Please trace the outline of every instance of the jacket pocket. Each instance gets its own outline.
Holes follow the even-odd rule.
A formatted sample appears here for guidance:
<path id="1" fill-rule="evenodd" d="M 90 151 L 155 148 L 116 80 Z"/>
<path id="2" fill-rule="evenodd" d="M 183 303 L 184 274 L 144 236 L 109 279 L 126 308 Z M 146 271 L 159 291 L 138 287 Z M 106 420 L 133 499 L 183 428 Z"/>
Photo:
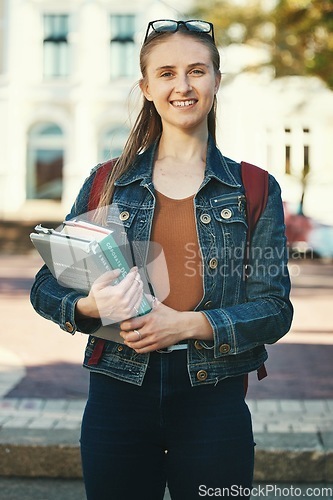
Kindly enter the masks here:
<path id="1" fill-rule="evenodd" d="M 214 217 L 217 221 L 225 224 L 240 223 L 244 225 L 247 230 L 246 211 L 246 199 L 244 194 L 237 192 L 238 193 L 220 195 L 209 200 L 211 205 Z"/>

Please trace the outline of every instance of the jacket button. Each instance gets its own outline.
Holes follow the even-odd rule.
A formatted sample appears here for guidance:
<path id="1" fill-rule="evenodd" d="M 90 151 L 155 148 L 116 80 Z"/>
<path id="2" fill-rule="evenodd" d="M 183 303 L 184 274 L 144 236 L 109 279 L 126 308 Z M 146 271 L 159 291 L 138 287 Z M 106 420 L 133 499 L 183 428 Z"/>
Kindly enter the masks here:
<path id="1" fill-rule="evenodd" d="M 230 350 L 230 345 L 228 344 L 222 344 L 219 348 L 220 353 L 223 354 L 227 354 Z"/>
<path id="2" fill-rule="evenodd" d="M 211 222 L 211 216 L 208 214 L 202 214 L 200 217 L 201 222 L 205 224 L 207 224 Z"/>
<path id="3" fill-rule="evenodd" d="M 119 351 L 117 352 L 122 352 L 124 348 L 123 347 L 122 345 L 118 345 L 117 350 Z"/>
<path id="4" fill-rule="evenodd" d="M 90 343 L 90 344 L 94 344 L 95 342 L 95 338 L 91 338 Z"/>
<path id="5" fill-rule="evenodd" d="M 199 381 L 205 381 L 207 379 L 208 375 L 206 371 L 205 370 L 201 370 L 197 372 L 196 376 Z"/>
<path id="6" fill-rule="evenodd" d="M 202 350 L 203 348 L 203 347 L 200 341 L 199 340 L 195 340 L 194 345 L 197 350 Z"/>
<path id="7" fill-rule="evenodd" d="M 212 301 L 208 301 L 203 305 L 203 309 L 207 310 L 212 308 L 213 303 Z"/>
<path id="8" fill-rule="evenodd" d="M 224 219 L 230 219 L 232 215 L 232 211 L 229 209 L 223 209 L 221 212 L 221 217 Z"/>
<path id="9" fill-rule="evenodd" d="M 68 321 L 66 322 L 65 323 L 65 327 L 68 332 L 71 333 L 74 331 L 74 328 L 72 324 Z"/>
<path id="10" fill-rule="evenodd" d="M 213 258 L 211 259 L 210 259 L 209 263 L 209 267 L 212 269 L 216 269 L 218 265 L 218 261 L 217 258 Z"/>
<path id="11" fill-rule="evenodd" d="M 131 214 L 127 211 L 124 211 L 119 214 L 119 218 L 121 221 L 125 221 L 129 219 L 130 215 Z"/>

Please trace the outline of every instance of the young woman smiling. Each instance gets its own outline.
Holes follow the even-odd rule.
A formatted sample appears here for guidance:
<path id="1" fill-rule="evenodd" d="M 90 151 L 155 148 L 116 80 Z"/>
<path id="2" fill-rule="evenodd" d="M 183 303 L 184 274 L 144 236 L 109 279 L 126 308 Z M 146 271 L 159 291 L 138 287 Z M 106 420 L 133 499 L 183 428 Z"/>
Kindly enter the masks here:
<path id="1" fill-rule="evenodd" d="M 118 272 L 106 273 L 86 296 L 60 286 L 45 267 L 37 274 L 31 296 L 35 310 L 56 322 L 65 330 L 69 322 L 72 330 L 90 334 L 83 365 L 91 370 L 89 395 L 82 423 L 81 448 L 84 478 L 88 500 L 162 500 L 167 483 L 172 500 L 192 500 L 200 497 L 202 492 L 236 488 L 239 497 L 248 499 L 253 477 L 254 447 L 250 414 L 244 398 L 244 375 L 262 366 L 267 357 L 264 343 L 274 343 L 290 329 L 292 309 L 289 299 L 290 285 L 286 259 L 283 214 L 279 185 L 270 175 L 268 203 L 253 235 L 252 246 L 261 251 L 260 266 L 256 266 L 255 257 L 250 255 L 249 265 L 255 270 L 244 283 L 243 270 L 247 223 L 245 199 L 239 164 L 223 156 L 216 145 L 215 132 L 216 95 L 220 83 L 219 54 L 214 41 L 213 24 L 201 20 L 182 21 L 161 20 L 150 22 L 140 56 L 143 105 L 122 154 L 108 171 L 100 194 L 96 222 L 124 231 L 134 247 L 139 241 L 143 247 L 136 263 L 139 268 L 146 268 L 150 260 L 148 282 L 156 298 L 151 313 L 134 317 L 144 292 L 139 272 L 134 268 L 120 284 L 113 284 Z M 101 351 L 95 334 L 104 315 L 115 319 L 124 344 L 106 340 Z M 68 217 L 72 218 L 88 211 L 88 202 L 94 180 L 106 165 L 94 169 L 84 184 Z M 165 297 L 159 297 L 163 279 L 161 269 L 152 258 L 150 242 L 158 243 L 164 249 L 171 292 Z"/>

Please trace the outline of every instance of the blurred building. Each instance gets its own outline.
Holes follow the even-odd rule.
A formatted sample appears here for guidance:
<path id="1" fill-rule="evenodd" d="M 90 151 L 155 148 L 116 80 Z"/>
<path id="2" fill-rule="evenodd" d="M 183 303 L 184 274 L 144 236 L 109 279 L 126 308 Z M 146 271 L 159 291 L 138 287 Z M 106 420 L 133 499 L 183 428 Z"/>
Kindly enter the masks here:
<path id="1" fill-rule="evenodd" d="M 138 55 L 148 21 L 163 18 L 182 19 L 192 0 L 182 1 L 180 13 L 177 0 L 129 0 L 0 0 L 0 219 L 61 220 L 70 207 L 74 197 L 92 166 L 120 152 L 132 121 L 128 119 L 130 106 L 132 120 L 140 103 L 140 93 L 134 91 L 129 102 L 128 97 L 134 84 L 139 78 Z M 283 189 L 283 197 L 295 205 L 300 203 L 304 184 L 302 180 L 307 173 L 303 210 L 310 216 L 332 223 L 333 173 L 332 148 L 333 126 L 333 95 L 318 79 L 290 77 L 272 81 L 271 73 L 242 74 L 243 62 L 259 56 L 248 48 L 232 46 L 221 50 L 224 78 L 218 98 L 219 108 L 218 142 L 224 154 L 239 160 L 243 159 L 269 169 L 278 179 Z"/>
<path id="2" fill-rule="evenodd" d="M 0 0 L 0 219 L 60 220 L 69 208 L 82 182 L 96 163 L 119 154 L 130 127 L 128 97 L 134 84 L 139 78 L 138 55 L 149 19 L 181 18 L 188 5 L 188 0 L 182 1 L 180 13 L 177 0 L 160 1 L 156 0 L 37 0 Z M 135 109 L 135 103 L 141 96 L 133 94 L 131 101 Z"/>
<path id="3" fill-rule="evenodd" d="M 238 160 L 244 159 L 268 169 L 280 182 L 283 198 L 288 204 L 291 211 L 298 212 L 303 198 L 303 210 L 305 215 L 321 222 L 333 224 L 332 201 L 333 197 L 333 94 L 319 78 L 291 76 L 272 80 L 272 72 L 267 68 L 255 73 L 242 72 L 243 67 L 265 61 L 266 53 L 249 47 L 234 45 L 222 50 L 222 69 L 224 80 L 219 96 L 219 144 L 224 153 Z"/>

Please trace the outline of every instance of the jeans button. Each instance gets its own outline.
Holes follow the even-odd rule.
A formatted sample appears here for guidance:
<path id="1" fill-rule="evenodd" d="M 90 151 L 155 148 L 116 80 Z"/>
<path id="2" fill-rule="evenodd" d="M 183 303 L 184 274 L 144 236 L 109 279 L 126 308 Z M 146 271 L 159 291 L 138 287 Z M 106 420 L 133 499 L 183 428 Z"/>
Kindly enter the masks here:
<path id="1" fill-rule="evenodd" d="M 211 216 L 208 214 L 202 214 L 200 217 L 201 222 L 205 224 L 209 224 L 211 221 Z"/>
<path id="2" fill-rule="evenodd" d="M 195 340 L 194 345 L 197 350 L 202 350 L 203 348 L 203 347 L 200 341 L 199 340 Z"/>
<path id="3" fill-rule="evenodd" d="M 197 379 L 200 381 L 205 381 L 207 379 L 208 375 L 207 371 L 203 370 L 199 370 L 196 375 Z"/>
<path id="4" fill-rule="evenodd" d="M 227 354 L 230 350 L 231 349 L 229 344 L 222 344 L 221 346 L 220 344 L 219 350 L 221 354 Z"/>
<path id="5" fill-rule="evenodd" d="M 224 219 L 230 219 L 232 216 L 232 211 L 229 209 L 223 209 L 221 212 L 221 217 Z"/>
<path id="6" fill-rule="evenodd" d="M 74 328 L 72 324 L 68 321 L 65 323 L 65 327 L 68 332 L 71 333 L 74 331 Z"/>
<path id="7" fill-rule="evenodd" d="M 129 219 L 130 215 L 128 211 L 124 211 L 119 214 L 119 218 L 121 221 L 125 221 Z"/>
<path id="8" fill-rule="evenodd" d="M 216 269 L 218 265 L 218 261 L 217 258 L 213 258 L 211 259 L 210 259 L 209 263 L 209 267 L 212 269 Z"/>
<path id="9" fill-rule="evenodd" d="M 208 301 L 203 305 L 203 309 L 206 310 L 211 309 L 213 304 L 213 302 L 212 301 Z"/>

